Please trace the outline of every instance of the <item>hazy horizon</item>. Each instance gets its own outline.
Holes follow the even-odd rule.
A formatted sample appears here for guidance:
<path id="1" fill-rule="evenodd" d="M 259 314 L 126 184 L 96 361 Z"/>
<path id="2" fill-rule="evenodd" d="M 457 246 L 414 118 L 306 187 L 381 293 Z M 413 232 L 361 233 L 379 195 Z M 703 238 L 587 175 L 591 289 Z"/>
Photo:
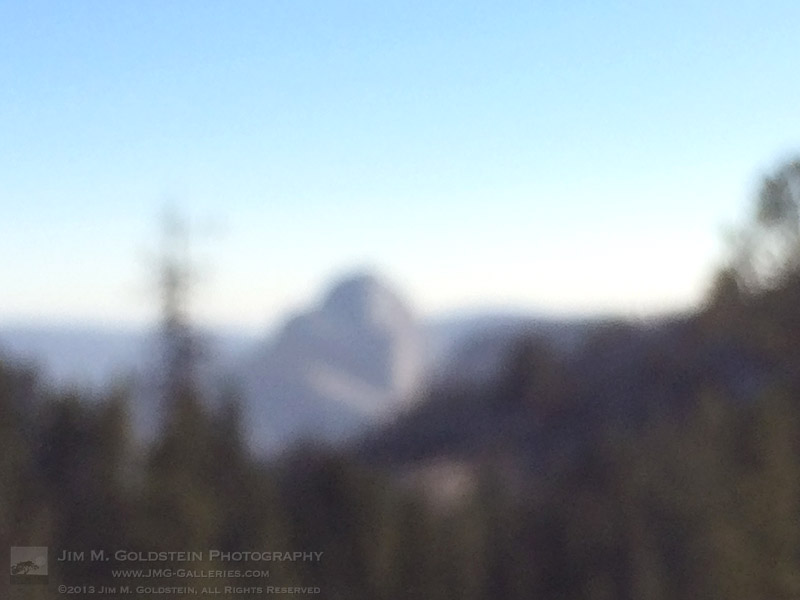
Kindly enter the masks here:
<path id="1" fill-rule="evenodd" d="M 694 310 L 694 306 L 680 307 L 640 314 L 616 310 L 560 310 L 556 307 L 540 307 L 486 302 L 460 305 L 424 312 L 419 311 L 412 298 L 389 279 L 381 275 L 381 280 L 406 303 L 418 320 L 432 325 L 454 321 L 490 318 L 513 318 L 574 321 L 598 319 L 627 319 L 636 320 L 665 317 Z M 161 325 L 157 311 L 157 305 L 155 295 L 150 309 L 154 312 L 152 317 L 138 320 L 77 318 L 69 316 L 59 316 L 6 315 L 0 316 L 0 330 L 77 332 L 128 334 L 157 333 Z M 295 315 L 317 308 L 334 285 L 343 279 L 327 279 L 307 297 L 274 313 L 260 322 L 248 323 L 205 320 L 192 314 L 192 325 L 201 332 L 256 338 L 275 334 Z"/>

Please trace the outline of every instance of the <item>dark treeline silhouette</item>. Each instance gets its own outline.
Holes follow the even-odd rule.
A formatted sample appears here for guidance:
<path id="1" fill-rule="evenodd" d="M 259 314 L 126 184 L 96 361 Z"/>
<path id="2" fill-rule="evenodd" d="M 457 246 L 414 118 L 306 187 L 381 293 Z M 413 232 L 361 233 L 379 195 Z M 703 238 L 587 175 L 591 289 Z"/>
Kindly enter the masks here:
<path id="1" fill-rule="evenodd" d="M 0 360 L 0 542 L 5 546 L 42 546 L 68 550 L 322 552 L 320 562 L 268 562 L 235 566 L 270 570 L 269 578 L 256 580 L 228 573 L 213 580 L 188 581 L 196 587 L 317 586 L 321 597 L 336 599 L 623 599 L 627 600 L 800 598 L 800 163 L 790 163 L 766 180 L 751 221 L 743 229 L 704 306 L 693 314 L 645 323 L 600 322 L 577 349 L 557 349 L 530 335 L 509 347 L 505 370 L 493 381 L 469 387 L 452 383 L 435 389 L 393 422 L 344 448 L 300 447 L 268 461 L 248 453 L 235 392 L 215 401 L 187 375 L 186 330 L 173 296 L 167 298 L 167 384 L 162 429 L 145 447 L 133 440 L 129 421 L 130 395 L 123 386 L 100 398 L 45 387 L 35 372 Z M 56 562 L 51 555 L 47 587 L 26 586 L 26 598 L 56 598 L 56 585 L 146 585 L 112 577 L 113 562 Z M 164 576 L 146 580 L 149 587 L 188 585 Z M 263 592 L 218 593 L 217 598 L 263 598 Z M 228 569 L 205 558 L 191 569 Z M 169 284 L 180 290 L 180 276 Z"/>

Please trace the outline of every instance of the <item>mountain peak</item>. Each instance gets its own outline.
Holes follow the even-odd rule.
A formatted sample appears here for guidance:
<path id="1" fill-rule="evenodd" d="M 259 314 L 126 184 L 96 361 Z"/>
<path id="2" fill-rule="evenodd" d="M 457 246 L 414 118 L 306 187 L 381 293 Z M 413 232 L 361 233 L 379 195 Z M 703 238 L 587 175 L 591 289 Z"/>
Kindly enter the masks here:
<path id="1" fill-rule="evenodd" d="M 383 281 L 373 274 L 364 272 L 346 277 L 333 286 L 324 301 L 321 311 L 349 324 L 361 326 L 377 325 L 390 327 L 399 320 L 410 321 L 410 312 L 398 295 Z"/>

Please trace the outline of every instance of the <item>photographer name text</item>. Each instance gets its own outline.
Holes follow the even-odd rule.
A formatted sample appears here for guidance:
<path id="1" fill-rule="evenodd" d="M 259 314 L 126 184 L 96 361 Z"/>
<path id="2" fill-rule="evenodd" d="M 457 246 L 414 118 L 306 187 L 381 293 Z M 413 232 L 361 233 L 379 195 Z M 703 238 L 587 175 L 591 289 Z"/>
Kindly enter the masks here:
<path id="1" fill-rule="evenodd" d="M 323 552 L 291 551 L 225 551 L 221 550 L 191 551 L 150 551 L 118 550 L 110 551 L 99 549 L 78 551 L 72 550 L 62 550 L 60 555 L 56 558 L 57 562 L 105 562 L 113 560 L 117 562 L 201 562 L 206 561 L 239 562 L 321 562 Z"/>

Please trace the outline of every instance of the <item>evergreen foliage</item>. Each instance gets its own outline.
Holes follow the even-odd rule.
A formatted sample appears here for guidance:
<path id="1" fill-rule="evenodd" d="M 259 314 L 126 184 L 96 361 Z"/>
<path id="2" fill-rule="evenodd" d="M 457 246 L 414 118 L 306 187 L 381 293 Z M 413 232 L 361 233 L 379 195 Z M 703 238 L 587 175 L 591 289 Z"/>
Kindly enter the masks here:
<path id="1" fill-rule="evenodd" d="M 664 332 L 642 334 L 642 328 L 619 323 L 600 327 L 578 354 L 567 357 L 538 341 L 524 338 L 512 349 L 503 379 L 482 389 L 437 389 L 406 423 L 403 449 L 365 456 L 364 451 L 302 447 L 268 463 L 251 455 L 242 436 L 240 409 L 233 392 L 217 402 L 191 377 L 189 334 L 177 296 L 168 294 L 166 330 L 169 365 L 162 430 L 147 448 L 131 443 L 128 392 L 118 388 L 99 399 L 74 391 L 47 391 L 34 372 L 0 360 L 0 539 L 4 546 L 33 545 L 88 552 L 92 549 L 323 552 L 318 563 L 259 563 L 251 566 L 270 569 L 270 578 L 257 581 L 229 574 L 198 586 L 319 586 L 321 597 L 335 599 L 586 599 L 663 600 L 693 598 L 735 600 L 795 598 L 800 596 L 800 282 L 795 265 L 798 163 L 792 163 L 765 183 L 749 240 L 783 236 L 767 243 L 784 253 L 782 262 L 764 264 L 762 250 L 746 260 L 741 253 L 722 271 L 707 307 Z M 51 583 L 121 585 L 104 562 L 57 563 L 50 559 Z M 450 415 L 452 431 L 431 426 L 436 410 Z M 262 598 L 264 593 L 221 593 L 218 598 Z M 183 585 L 164 575 L 147 585 Z M 462 467 L 433 468 L 434 457 Z M 207 560 L 191 568 L 221 568 Z M 172 293 L 182 284 L 169 278 Z"/>

